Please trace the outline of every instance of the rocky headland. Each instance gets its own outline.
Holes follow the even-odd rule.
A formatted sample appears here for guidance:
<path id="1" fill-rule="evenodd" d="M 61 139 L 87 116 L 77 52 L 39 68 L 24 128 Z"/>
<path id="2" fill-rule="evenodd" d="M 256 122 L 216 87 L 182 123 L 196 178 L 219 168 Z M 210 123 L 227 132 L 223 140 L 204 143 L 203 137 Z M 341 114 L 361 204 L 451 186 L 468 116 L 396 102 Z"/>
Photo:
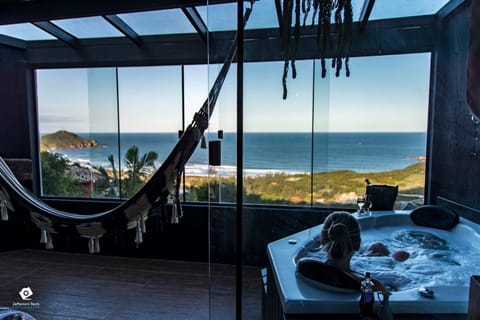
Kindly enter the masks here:
<path id="1" fill-rule="evenodd" d="M 45 135 L 41 137 L 40 142 L 41 151 L 52 151 L 60 149 L 68 149 L 91 148 L 99 147 L 102 145 L 93 139 L 87 139 L 80 136 L 74 133 L 65 130 L 61 130 L 54 133 Z"/>

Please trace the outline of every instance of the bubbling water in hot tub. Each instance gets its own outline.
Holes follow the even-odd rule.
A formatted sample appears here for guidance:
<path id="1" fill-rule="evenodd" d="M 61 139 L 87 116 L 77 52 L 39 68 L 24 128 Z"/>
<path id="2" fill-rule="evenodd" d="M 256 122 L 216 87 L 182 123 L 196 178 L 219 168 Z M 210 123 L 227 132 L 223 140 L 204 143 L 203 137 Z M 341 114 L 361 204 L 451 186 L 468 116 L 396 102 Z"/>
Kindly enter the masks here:
<path id="1" fill-rule="evenodd" d="M 437 286 L 468 286 L 471 274 L 480 272 L 480 244 L 479 239 L 450 239 L 447 231 L 412 227 L 407 229 L 400 230 L 396 227 L 381 227 L 362 232 L 362 245 L 359 251 L 351 259 L 351 269 L 362 273 L 368 271 L 392 291 L 402 291 L 415 288 Z M 386 256 L 370 256 L 368 249 L 371 245 L 378 242 L 383 243 L 388 249 L 390 253 Z M 408 251 L 409 257 L 404 262 L 395 260 L 391 254 L 398 250 Z M 319 256 L 326 261 L 326 253 L 321 250 L 312 250 L 309 255 Z"/>

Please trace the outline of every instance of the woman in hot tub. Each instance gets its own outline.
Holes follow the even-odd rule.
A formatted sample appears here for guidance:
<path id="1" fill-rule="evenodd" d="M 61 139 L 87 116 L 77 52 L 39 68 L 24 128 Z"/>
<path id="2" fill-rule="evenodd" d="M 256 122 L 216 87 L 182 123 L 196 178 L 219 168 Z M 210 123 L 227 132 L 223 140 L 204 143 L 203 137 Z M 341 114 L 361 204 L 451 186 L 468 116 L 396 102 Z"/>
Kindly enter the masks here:
<path id="1" fill-rule="evenodd" d="M 359 250 L 361 242 L 360 231 L 360 226 L 356 218 L 349 213 L 340 211 L 331 213 L 325 220 L 320 235 L 320 240 L 323 250 L 325 250 L 327 254 L 327 259 L 325 263 L 347 272 L 356 277 L 361 281 L 363 279 L 363 275 L 350 269 L 350 261 L 355 252 Z M 377 291 L 387 292 L 387 290 L 378 280 L 373 279 Z"/>
<path id="2" fill-rule="evenodd" d="M 335 290 L 360 290 L 360 283 L 364 278 L 363 274 L 353 271 L 350 266 L 351 259 L 355 252 L 359 250 L 361 242 L 360 230 L 360 226 L 357 220 L 349 212 L 332 212 L 325 220 L 320 235 L 320 241 L 322 245 L 322 250 L 326 251 L 327 255 L 326 261 L 310 257 L 304 257 L 298 260 L 297 265 L 297 274 L 309 280 L 313 280 L 313 284 L 321 284 Z M 391 312 L 388 303 L 390 292 L 379 280 L 372 279 L 375 287 L 373 291 L 382 292 L 383 297 L 375 309 L 377 319 L 382 319 L 387 320 L 392 319 Z M 361 319 L 371 319 L 367 317 Z"/>

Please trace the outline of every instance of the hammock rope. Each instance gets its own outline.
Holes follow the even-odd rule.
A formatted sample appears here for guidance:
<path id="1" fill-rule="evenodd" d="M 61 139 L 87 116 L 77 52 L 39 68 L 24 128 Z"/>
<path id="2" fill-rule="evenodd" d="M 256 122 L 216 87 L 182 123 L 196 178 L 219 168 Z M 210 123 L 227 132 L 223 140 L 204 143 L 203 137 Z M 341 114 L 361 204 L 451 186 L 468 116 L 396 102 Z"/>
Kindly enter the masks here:
<path id="1" fill-rule="evenodd" d="M 88 239 L 88 248 L 90 253 L 100 252 L 100 238 L 105 234 L 115 230 L 136 228 L 135 242 L 137 246 L 143 242 L 143 235 L 146 231 L 145 223 L 149 216 L 155 212 L 162 211 L 166 213 L 165 204 L 170 199 L 172 203 L 170 223 L 179 223 L 179 219 L 183 216 L 179 194 L 180 181 L 184 171 L 184 167 L 195 150 L 208 126 L 210 117 L 213 112 L 223 84 L 237 51 L 237 36 L 235 36 L 221 69 L 205 101 L 166 159 L 153 175 L 139 191 L 129 199 L 112 209 L 102 212 L 90 214 L 78 214 L 59 210 L 48 205 L 20 183 L 2 157 L 0 155 L 0 185 L 0 208 L 2 220 L 8 220 L 8 211 L 15 211 L 9 195 L 11 195 L 30 210 L 30 217 L 32 221 L 41 231 L 41 243 L 45 244 L 47 249 L 53 249 L 53 234 L 74 230 L 77 234 Z M 246 9 L 244 16 L 244 26 L 252 12 L 253 2 L 250 7 Z"/>

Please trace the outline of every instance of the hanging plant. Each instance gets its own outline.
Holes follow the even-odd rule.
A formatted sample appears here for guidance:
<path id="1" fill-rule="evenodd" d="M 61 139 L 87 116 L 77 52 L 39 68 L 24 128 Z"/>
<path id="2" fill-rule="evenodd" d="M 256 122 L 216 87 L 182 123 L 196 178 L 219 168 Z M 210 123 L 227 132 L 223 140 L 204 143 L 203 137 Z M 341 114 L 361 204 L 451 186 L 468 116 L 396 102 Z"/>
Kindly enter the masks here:
<path id="1" fill-rule="evenodd" d="M 280 26 L 282 47 L 284 55 L 284 65 L 282 81 L 283 89 L 283 99 L 287 99 L 287 78 L 290 64 L 292 71 L 292 78 L 296 79 L 296 71 L 295 62 L 300 43 L 301 31 L 301 25 L 305 27 L 311 11 L 311 28 L 316 26 L 317 40 L 317 45 L 320 54 L 322 73 L 322 78 L 326 77 L 326 57 L 327 49 L 331 49 L 334 54 L 332 58 L 332 66 L 335 70 L 335 75 L 338 77 L 344 63 L 347 77 L 350 75 L 349 64 L 349 51 L 351 46 L 353 18 L 351 0 L 283 0 L 281 11 L 281 24 Z M 333 13 L 335 32 L 337 39 L 335 47 L 333 47 L 330 28 Z M 280 5 L 280 0 L 276 0 L 277 7 Z M 292 27 L 293 14 L 295 19 Z M 291 39 L 293 32 L 293 46 Z"/>

